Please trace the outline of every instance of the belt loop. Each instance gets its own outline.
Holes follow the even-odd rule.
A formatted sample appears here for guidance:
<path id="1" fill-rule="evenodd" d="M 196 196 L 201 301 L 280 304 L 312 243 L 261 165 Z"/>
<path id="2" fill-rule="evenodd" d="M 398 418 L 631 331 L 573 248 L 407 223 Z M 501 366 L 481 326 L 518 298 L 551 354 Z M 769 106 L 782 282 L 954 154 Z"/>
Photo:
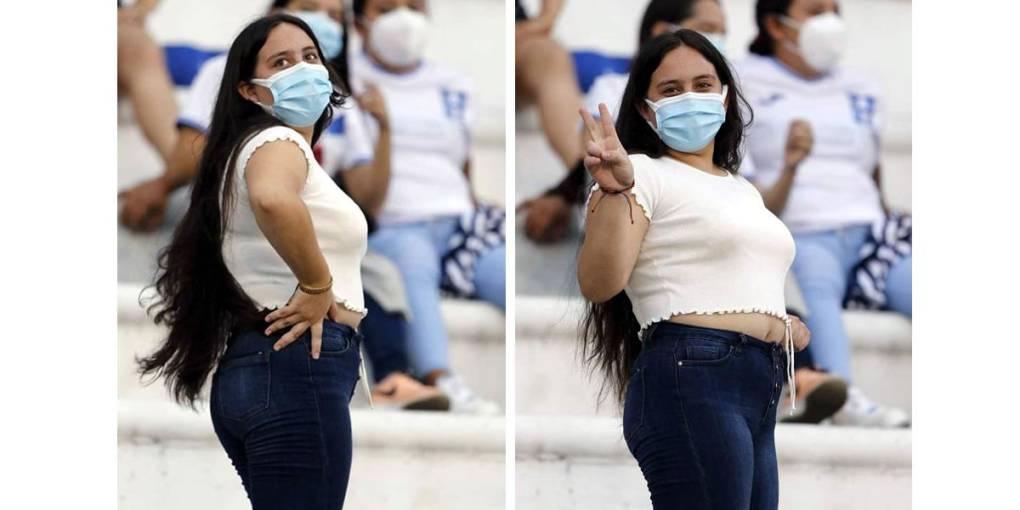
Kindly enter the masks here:
<path id="1" fill-rule="evenodd" d="M 641 339 L 642 343 L 646 343 L 650 340 L 653 333 L 658 326 L 659 326 L 660 322 L 655 322 L 647 327 L 641 335 Z"/>

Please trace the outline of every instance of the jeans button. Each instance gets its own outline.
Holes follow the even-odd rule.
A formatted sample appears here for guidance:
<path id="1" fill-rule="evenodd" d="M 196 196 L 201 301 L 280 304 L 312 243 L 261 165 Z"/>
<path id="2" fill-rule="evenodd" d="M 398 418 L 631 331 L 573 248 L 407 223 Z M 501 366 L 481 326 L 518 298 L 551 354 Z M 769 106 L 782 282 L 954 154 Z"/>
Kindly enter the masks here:
<path id="1" fill-rule="evenodd" d="M 680 360 L 678 363 L 678 366 L 682 366 L 683 364 L 682 360 L 681 362 Z"/>

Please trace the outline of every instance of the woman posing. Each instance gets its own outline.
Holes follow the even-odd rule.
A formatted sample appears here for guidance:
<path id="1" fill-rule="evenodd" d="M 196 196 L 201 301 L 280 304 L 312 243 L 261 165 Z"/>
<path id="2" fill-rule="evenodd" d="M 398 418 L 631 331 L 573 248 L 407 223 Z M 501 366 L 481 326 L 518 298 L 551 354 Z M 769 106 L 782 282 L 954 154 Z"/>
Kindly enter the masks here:
<path id="1" fill-rule="evenodd" d="M 596 181 L 589 202 L 585 239 L 579 255 L 578 275 L 581 291 L 590 302 L 583 324 L 586 360 L 603 371 L 623 406 L 624 438 L 644 473 L 655 509 L 775 509 L 778 504 L 778 478 L 774 439 L 776 408 L 784 381 L 791 380 L 789 357 L 807 345 L 810 334 L 801 322 L 785 315 L 784 281 L 794 254 L 793 240 L 785 225 L 766 209 L 757 190 L 737 173 L 744 120 L 741 113 L 743 99 L 726 61 L 708 38 L 686 28 L 654 38 L 636 55 L 615 128 L 606 104 L 599 105 L 602 135 L 587 110 L 580 111 L 592 140 L 587 143 L 585 166 Z"/>
<path id="2" fill-rule="evenodd" d="M 215 431 L 238 473 L 254 509 L 333 509 L 342 507 L 351 465 L 352 443 L 348 404 L 358 377 L 360 339 L 355 329 L 364 315 L 359 265 L 367 247 L 367 225 L 363 213 L 315 161 L 311 147 L 330 122 L 332 108 L 343 104 L 345 87 L 326 59 L 309 26 L 296 17 L 280 14 L 257 20 L 244 29 L 231 46 L 188 209 L 169 247 L 161 254 L 156 322 L 169 326 L 169 337 L 155 353 L 141 361 L 142 372 L 162 375 L 178 401 L 193 404 L 214 368 L 210 406 Z"/>

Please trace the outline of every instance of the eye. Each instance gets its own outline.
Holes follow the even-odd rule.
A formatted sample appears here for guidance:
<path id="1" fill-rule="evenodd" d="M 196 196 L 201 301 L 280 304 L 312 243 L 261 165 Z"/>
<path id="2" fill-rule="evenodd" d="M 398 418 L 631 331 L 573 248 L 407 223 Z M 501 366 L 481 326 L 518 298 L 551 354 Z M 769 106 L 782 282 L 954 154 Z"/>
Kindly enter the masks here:
<path id="1" fill-rule="evenodd" d="M 273 67 L 277 68 L 286 66 L 289 64 L 289 60 L 285 57 L 280 57 L 273 62 Z"/>
<path id="2" fill-rule="evenodd" d="M 317 54 L 313 52 L 314 53 L 308 53 L 305 57 L 306 61 L 313 62 L 315 62 L 319 60 L 318 56 Z"/>
<path id="3" fill-rule="evenodd" d="M 711 89 L 711 83 L 707 82 L 699 82 L 696 86 L 697 90 L 707 90 Z"/>

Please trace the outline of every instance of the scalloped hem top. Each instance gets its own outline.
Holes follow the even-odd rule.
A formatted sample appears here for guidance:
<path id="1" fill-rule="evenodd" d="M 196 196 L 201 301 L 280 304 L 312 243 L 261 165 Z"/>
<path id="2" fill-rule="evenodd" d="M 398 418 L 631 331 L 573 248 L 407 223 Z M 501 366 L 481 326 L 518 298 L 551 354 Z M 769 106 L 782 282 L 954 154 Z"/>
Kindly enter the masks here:
<path id="1" fill-rule="evenodd" d="M 793 238 L 786 226 L 766 208 L 758 190 L 740 175 L 714 175 L 668 157 L 654 158 L 634 153 L 630 158 L 634 168 L 634 186 L 629 190 L 650 222 L 634 268 L 625 289 L 633 307 L 634 314 L 642 328 L 677 314 L 762 313 L 782 319 L 786 318 L 784 288 L 786 276 L 795 254 Z"/>

